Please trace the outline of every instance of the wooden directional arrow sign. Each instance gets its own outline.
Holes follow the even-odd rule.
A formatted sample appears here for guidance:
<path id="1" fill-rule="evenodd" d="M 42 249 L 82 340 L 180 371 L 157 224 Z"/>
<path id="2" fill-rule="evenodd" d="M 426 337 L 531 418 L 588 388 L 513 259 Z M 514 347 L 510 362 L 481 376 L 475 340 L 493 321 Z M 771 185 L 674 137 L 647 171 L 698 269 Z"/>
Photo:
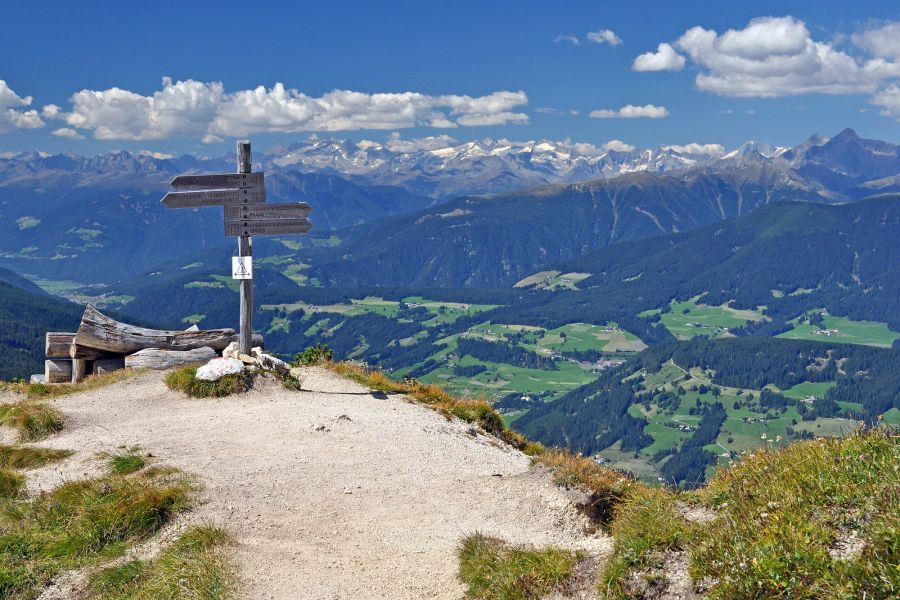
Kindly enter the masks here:
<path id="1" fill-rule="evenodd" d="M 193 208 L 209 206 L 227 206 L 266 203 L 265 187 L 251 187 L 246 188 L 175 192 L 169 192 L 161 201 L 163 205 L 169 208 Z"/>
<path id="2" fill-rule="evenodd" d="M 239 173 L 223 174 L 201 175 L 181 175 L 174 178 L 171 183 L 171 187 L 192 189 L 213 188 L 263 187 L 264 183 L 264 174 L 260 172 L 258 173 Z"/>
<path id="3" fill-rule="evenodd" d="M 224 212 L 225 222 L 234 222 L 283 219 L 296 219 L 308 216 L 313 209 L 306 203 L 281 204 L 250 204 L 239 206 L 226 206 Z"/>
<path id="4" fill-rule="evenodd" d="M 251 220 L 240 222 L 233 222 L 227 221 L 225 224 L 225 232 L 226 236 L 246 236 L 302 234 L 306 233 L 311 229 L 312 225 L 308 220 L 302 219 Z"/>

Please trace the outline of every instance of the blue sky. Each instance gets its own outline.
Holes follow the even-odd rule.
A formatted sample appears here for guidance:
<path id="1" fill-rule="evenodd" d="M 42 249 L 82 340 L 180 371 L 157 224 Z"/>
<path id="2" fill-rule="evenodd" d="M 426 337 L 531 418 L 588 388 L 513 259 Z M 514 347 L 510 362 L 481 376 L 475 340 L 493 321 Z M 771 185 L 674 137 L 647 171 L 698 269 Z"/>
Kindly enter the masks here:
<path id="1" fill-rule="evenodd" d="M 638 147 L 666 144 L 717 143 L 730 148 L 752 138 L 780 145 L 797 144 L 813 132 L 832 134 L 849 125 L 865 136 L 898 142 L 900 122 L 900 3 L 892 2 L 553 2 L 473 2 L 79 2 L 17 3 L 4 9 L 0 37 L 0 151 L 35 149 L 91 154 L 116 149 L 219 154 L 232 148 L 235 137 L 249 137 L 262 148 L 306 138 L 310 133 L 381 141 L 396 132 L 403 138 L 449 135 L 460 141 L 490 137 L 569 140 L 602 146 L 612 140 Z M 637 70 L 637 57 L 651 53 L 641 64 L 657 70 Z"/>

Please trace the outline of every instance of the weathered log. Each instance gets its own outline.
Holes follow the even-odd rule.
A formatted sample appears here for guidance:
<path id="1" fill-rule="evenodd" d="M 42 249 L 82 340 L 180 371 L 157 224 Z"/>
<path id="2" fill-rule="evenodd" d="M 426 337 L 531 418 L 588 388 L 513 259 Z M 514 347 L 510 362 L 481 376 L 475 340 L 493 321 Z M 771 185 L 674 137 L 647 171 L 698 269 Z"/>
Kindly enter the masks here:
<path id="1" fill-rule="evenodd" d="M 75 384 L 79 382 L 92 372 L 92 367 L 93 361 L 85 359 L 72 359 L 72 368 L 71 383 Z"/>
<path id="2" fill-rule="evenodd" d="M 86 359 L 90 360 L 111 359 L 124 357 L 125 354 L 109 352 L 81 345 L 75 342 L 73 342 L 70 347 L 68 356 L 73 359 Z"/>
<path id="3" fill-rule="evenodd" d="M 92 375 L 97 375 L 123 369 L 125 368 L 125 356 L 120 355 L 114 358 L 104 358 L 93 361 Z"/>
<path id="4" fill-rule="evenodd" d="M 69 383 L 72 378 L 72 361 L 67 359 L 47 359 L 45 362 L 45 373 L 44 377 L 46 383 Z"/>
<path id="5" fill-rule="evenodd" d="M 51 358 L 69 358 L 70 347 L 75 337 L 76 333 L 60 332 L 47 332 L 45 336 L 45 356 Z"/>
<path id="6" fill-rule="evenodd" d="M 207 346 L 219 351 L 225 348 L 235 336 L 234 329 L 218 329 L 195 332 L 187 331 L 174 331 L 156 330 L 138 327 L 116 321 L 104 315 L 89 304 L 85 311 L 74 342 L 78 345 L 114 353 L 129 354 L 148 348 L 156 348 L 168 350 L 189 350 Z"/>
<path id="7" fill-rule="evenodd" d="M 218 356 L 217 351 L 209 347 L 183 351 L 176 351 L 151 348 L 145 349 L 125 357 L 124 366 L 130 368 L 146 368 L 158 370 L 198 363 L 205 363 Z"/>

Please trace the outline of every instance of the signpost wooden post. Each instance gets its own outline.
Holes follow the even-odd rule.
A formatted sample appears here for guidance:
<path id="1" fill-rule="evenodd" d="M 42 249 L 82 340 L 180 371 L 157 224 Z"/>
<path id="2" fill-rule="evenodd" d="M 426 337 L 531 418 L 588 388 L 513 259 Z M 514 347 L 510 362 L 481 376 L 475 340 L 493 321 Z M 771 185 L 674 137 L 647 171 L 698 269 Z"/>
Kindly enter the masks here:
<path id="1" fill-rule="evenodd" d="M 224 206 L 224 224 L 226 237 L 238 237 L 238 257 L 242 258 L 240 273 L 234 276 L 240 280 L 240 353 L 251 354 L 253 298 L 252 275 L 252 235 L 275 235 L 306 234 L 311 228 L 311 224 L 306 218 L 312 210 L 308 203 L 276 204 L 267 204 L 264 183 L 264 173 L 252 173 L 251 146 L 250 141 L 238 141 L 237 146 L 237 173 L 202 175 L 181 175 L 174 178 L 170 185 L 183 191 L 168 192 L 160 203 L 169 208 L 196 208 L 214 206 Z"/>

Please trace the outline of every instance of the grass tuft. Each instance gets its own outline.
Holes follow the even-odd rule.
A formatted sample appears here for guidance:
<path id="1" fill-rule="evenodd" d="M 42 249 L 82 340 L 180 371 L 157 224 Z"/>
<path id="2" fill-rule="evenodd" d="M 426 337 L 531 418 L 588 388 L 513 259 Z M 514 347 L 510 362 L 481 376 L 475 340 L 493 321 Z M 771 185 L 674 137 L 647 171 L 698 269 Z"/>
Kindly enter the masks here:
<path id="1" fill-rule="evenodd" d="M 50 463 L 58 461 L 71 456 L 74 452 L 67 450 L 33 447 L 28 447 L 4 445 L 0 445 L 0 468 L 5 469 L 28 469 L 40 467 Z"/>
<path id="2" fill-rule="evenodd" d="M 111 472 L 116 475 L 127 475 L 142 470 L 146 465 L 146 458 L 138 453 L 138 448 L 132 448 L 126 451 L 114 454 L 108 457 L 107 463 Z"/>
<path id="3" fill-rule="evenodd" d="M 60 412 L 45 402 L 39 402 L 31 400 L 22 400 L 12 403 L 0 405 L 0 425 L 9 426 L 17 430 L 19 441 L 36 441 L 47 437 L 62 430 L 63 424 L 63 418 Z"/>
<path id="4" fill-rule="evenodd" d="M 164 379 L 166 385 L 171 389 L 184 392 L 189 396 L 197 398 L 216 397 L 223 397 L 247 391 L 253 386 L 253 376 L 248 374 L 241 374 L 227 375 L 215 381 L 204 381 L 196 378 L 197 366 L 185 366 L 169 372 Z"/>
<path id="5" fill-rule="evenodd" d="M 334 372 L 358 382 L 374 390 L 389 393 L 404 394 L 419 403 L 434 409 L 448 418 L 456 417 L 470 423 L 477 424 L 483 429 L 528 454 L 534 456 L 544 451 L 544 447 L 538 443 L 530 441 L 522 435 L 508 428 L 499 413 L 493 409 L 489 403 L 482 399 L 472 398 L 456 398 L 439 386 L 431 384 L 424 384 L 416 380 L 396 381 L 380 371 L 371 371 L 359 365 L 345 362 L 337 363 L 328 362 L 324 364 Z"/>
<path id="6" fill-rule="evenodd" d="M 56 575 L 65 570 L 89 566 L 103 559 L 121 554 L 130 542 L 153 534 L 174 515 L 187 507 L 190 486 L 185 478 L 173 470 L 147 469 L 142 473 L 127 477 L 114 476 L 66 483 L 50 492 L 31 499 L 20 498 L 9 501 L 0 514 L 0 597 L 17 600 L 35 597 Z"/>
<path id="7" fill-rule="evenodd" d="M 19 497 L 25 485 L 25 478 L 20 474 L 8 469 L 0 469 L 0 499 L 9 499 Z"/>
<path id="8" fill-rule="evenodd" d="M 89 376 L 76 384 L 42 384 L 38 383 L 32 384 L 24 381 L 4 382 L 0 383 L 0 388 L 20 394 L 32 399 L 44 399 L 58 397 L 92 390 L 128 380 L 137 375 L 146 371 L 146 369 L 121 369 L 116 371 Z"/>
<path id="9" fill-rule="evenodd" d="M 588 458 L 574 455 L 568 451 L 560 449 L 546 450 L 537 456 L 533 462 L 553 469 L 555 483 L 561 487 L 582 489 L 589 494 L 589 502 L 583 508 L 589 517 L 595 522 L 605 526 L 609 524 L 617 507 L 631 494 L 647 486 L 619 472 L 600 465 Z"/>
<path id="10" fill-rule="evenodd" d="M 859 597 L 875 598 L 900 596 L 900 467 L 900 438 L 895 430 L 880 428 L 859 431 L 843 439 L 824 438 L 795 444 L 776 450 L 764 448 L 747 455 L 729 469 L 720 470 L 698 497 L 722 513 L 701 538 L 691 557 L 691 573 L 696 578 L 708 577 L 717 583 L 710 590 L 710 598 L 761 597 L 830 598 Z"/>
<path id="11" fill-rule="evenodd" d="M 488 600 L 522 600 L 542 598 L 552 591 L 566 592 L 567 584 L 573 579 L 575 566 L 583 557 L 578 553 L 557 548 L 535 549 L 523 546 L 512 546 L 499 539 L 477 533 L 464 539 L 458 553 L 460 561 L 460 578 L 467 587 L 467 597 Z"/>
<path id="12" fill-rule="evenodd" d="M 133 560 L 95 572 L 90 578 L 89 586 L 94 600 L 152 600 L 157 599 L 226 600 L 234 597 L 234 581 L 231 565 L 227 556 L 227 549 L 233 542 L 229 535 L 221 529 L 210 526 L 195 526 L 185 531 L 171 547 L 165 549 L 152 561 Z"/>
<path id="13" fill-rule="evenodd" d="M 681 516 L 676 507 L 677 494 L 665 489 L 642 486 L 633 488 L 624 501 L 617 505 L 611 533 L 615 541 L 615 549 L 605 568 L 600 581 L 601 596 L 607 598 L 631 598 L 628 582 L 631 575 L 648 569 L 668 551 L 679 550 L 685 546 L 693 531 L 692 526 Z"/>

